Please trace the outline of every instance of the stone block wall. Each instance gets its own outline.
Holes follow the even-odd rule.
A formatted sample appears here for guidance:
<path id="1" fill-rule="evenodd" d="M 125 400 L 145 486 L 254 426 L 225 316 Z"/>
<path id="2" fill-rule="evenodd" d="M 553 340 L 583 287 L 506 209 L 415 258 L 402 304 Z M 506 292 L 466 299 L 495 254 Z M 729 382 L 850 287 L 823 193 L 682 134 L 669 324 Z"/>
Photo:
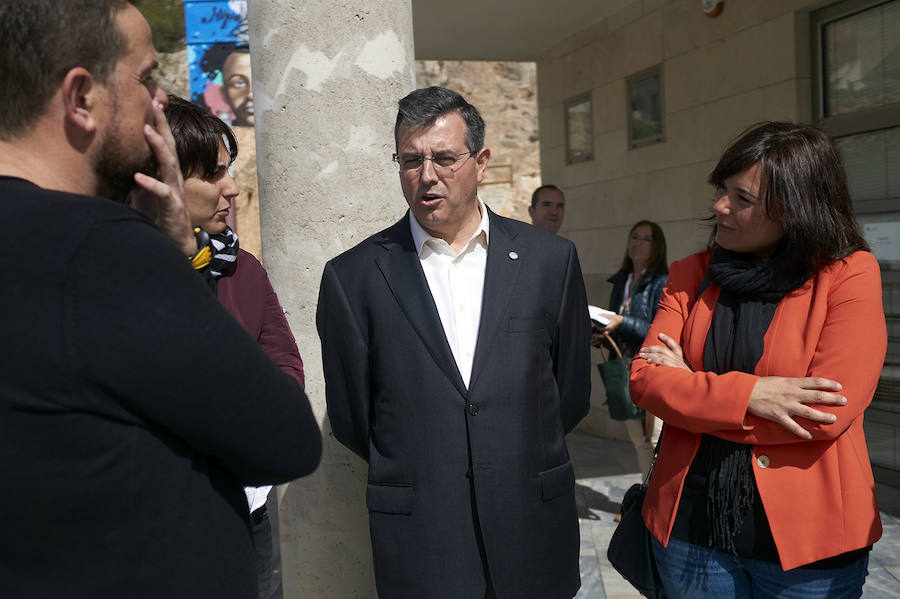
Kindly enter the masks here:
<path id="1" fill-rule="evenodd" d="M 707 18 L 696 0 L 635 0 L 615 13 L 558 44 L 538 59 L 538 99 L 541 139 L 541 179 L 559 184 L 567 194 L 567 215 L 560 233 L 574 240 L 579 250 L 590 302 L 605 307 L 611 288 L 606 279 L 618 268 L 624 253 L 627 234 L 634 222 L 646 218 L 659 222 L 666 235 L 670 262 L 704 248 L 709 232 L 702 219 L 710 213 L 713 190 L 705 181 L 725 146 L 747 126 L 763 120 L 810 121 L 812 113 L 808 12 L 823 5 L 815 0 L 727 0 L 719 17 Z M 630 75 L 661 64 L 665 142 L 629 150 L 626 80 Z M 564 101 L 587 92 L 592 99 L 594 158 L 589 162 L 566 165 Z M 607 434 L 616 429 L 602 417 L 606 408 L 594 409 L 584 427 Z M 595 379 L 594 406 L 603 405 L 602 385 Z"/>

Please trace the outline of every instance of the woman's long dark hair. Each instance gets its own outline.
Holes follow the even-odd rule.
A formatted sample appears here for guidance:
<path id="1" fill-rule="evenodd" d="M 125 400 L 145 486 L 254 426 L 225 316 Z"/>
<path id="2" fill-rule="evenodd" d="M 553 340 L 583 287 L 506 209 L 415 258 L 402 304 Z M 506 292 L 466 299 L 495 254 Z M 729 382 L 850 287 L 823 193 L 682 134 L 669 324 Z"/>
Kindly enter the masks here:
<path id="1" fill-rule="evenodd" d="M 667 257 L 666 241 L 662 230 L 659 225 L 654 222 L 647 220 L 641 220 L 634 224 L 629 233 L 629 237 L 639 227 L 645 225 L 651 229 L 653 241 L 651 255 L 646 269 L 648 273 L 661 274 L 667 274 L 669 271 Z M 623 261 L 620 267 L 619 271 L 633 272 L 634 267 L 633 263 L 628 254 L 628 245 L 626 242 L 626 249 Z"/>
<path id="2" fill-rule="evenodd" d="M 843 258 L 858 250 L 868 250 L 869 246 L 858 231 L 844 169 L 833 143 L 822 131 L 810 125 L 782 122 L 763 122 L 750 127 L 726 149 L 707 181 L 715 186 L 723 187 L 726 179 L 759 164 L 761 168 L 759 197 L 768 217 L 781 223 L 785 232 L 783 240 L 788 260 L 797 268 L 809 272 L 816 272 L 830 263 Z M 710 246 L 714 244 L 716 230 L 714 225 Z"/>

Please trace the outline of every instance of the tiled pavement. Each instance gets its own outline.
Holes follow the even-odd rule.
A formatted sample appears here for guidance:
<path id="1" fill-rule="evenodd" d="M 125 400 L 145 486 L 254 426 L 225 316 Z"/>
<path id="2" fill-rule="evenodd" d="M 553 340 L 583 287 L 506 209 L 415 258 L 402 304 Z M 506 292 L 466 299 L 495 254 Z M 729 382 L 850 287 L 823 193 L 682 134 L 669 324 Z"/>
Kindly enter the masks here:
<path id="1" fill-rule="evenodd" d="M 575 599 L 641 599 L 637 591 L 614 570 L 606 559 L 606 548 L 616 524 L 613 519 L 626 489 L 641 478 L 633 446 L 628 442 L 605 439 L 575 432 L 567 438 L 576 473 L 576 493 L 581 529 L 581 565 L 582 587 Z M 882 539 L 875 545 L 870 557 L 867 581 L 863 589 L 863 599 L 900 598 L 900 489 L 883 485 L 876 485 L 884 532 Z"/>

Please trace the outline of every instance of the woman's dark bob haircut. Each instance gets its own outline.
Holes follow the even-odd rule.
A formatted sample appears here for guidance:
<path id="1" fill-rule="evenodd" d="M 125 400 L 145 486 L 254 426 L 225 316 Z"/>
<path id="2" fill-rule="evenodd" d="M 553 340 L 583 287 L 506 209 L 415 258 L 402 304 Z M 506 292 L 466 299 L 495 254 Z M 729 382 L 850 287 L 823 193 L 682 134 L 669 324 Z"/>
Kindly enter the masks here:
<path id="1" fill-rule="evenodd" d="M 657 274 L 667 274 L 669 271 L 667 259 L 667 249 L 665 237 L 660 226 L 654 222 L 647 220 L 641 220 L 634 224 L 629 233 L 629 238 L 638 227 L 646 225 L 651 229 L 653 241 L 650 259 L 646 268 L 647 272 Z M 632 272 L 634 269 L 634 265 L 628 254 L 628 245 L 626 242 L 626 249 L 623 261 L 620 267 L 620 271 Z"/>
<path id="2" fill-rule="evenodd" d="M 785 232 L 783 240 L 788 258 L 795 267 L 814 273 L 832 262 L 843 258 L 858 250 L 869 250 L 868 245 L 858 231 L 843 166 L 832 142 L 822 131 L 810 125 L 781 122 L 764 122 L 752 126 L 728 147 L 707 180 L 718 188 L 722 188 L 726 179 L 759 164 L 761 168 L 759 198 L 769 219 L 781 222 Z M 715 228 L 709 245 L 714 244 Z"/>
<path id="3" fill-rule="evenodd" d="M 168 104 L 164 112 L 176 143 L 176 149 L 183 178 L 197 177 L 203 179 L 211 179 L 216 176 L 220 144 L 224 144 L 230 155 L 230 164 L 236 158 L 238 151 L 237 141 L 230 127 L 208 110 L 174 95 L 168 95 Z"/>

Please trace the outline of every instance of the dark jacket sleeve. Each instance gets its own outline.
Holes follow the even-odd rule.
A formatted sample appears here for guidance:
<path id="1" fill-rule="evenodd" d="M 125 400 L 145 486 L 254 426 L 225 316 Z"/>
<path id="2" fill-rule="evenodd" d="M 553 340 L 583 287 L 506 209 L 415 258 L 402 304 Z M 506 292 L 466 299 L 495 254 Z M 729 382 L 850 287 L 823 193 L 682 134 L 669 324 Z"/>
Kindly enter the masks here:
<path id="1" fill-rule="evenodd" d="M 257 341 L 265 353 L 287 374 L 294 378 L 302 386 L 305 385 L 302 360 L 295 340 L 282 307 L 263 266 L 253 255 L 240 250 L 234 274 L 229 278 L 222 278 L 219 287 L 219 299 Z M 231 286 L 226 293 L 221 293 L 225 285 Z M 250 315 L 242 314 L 246 309 L 254 312 Z"/>
<path id="2" fill-rule="evenodd" d="M 326 385 L 326 400 L 329 418 L 335 438 L 364 459 L 368 461 L 370 406 L 368 345 L 332 261 L 328 262 L 325 267 L 321 283 L 316 315 L 317 327 L 321 342 L 323 366 Z"/>
<path id="3" fill-rule="evenodd" d="M 264 287 L 265 301 L 262 326 L 258 340 L 259 345 L 271 359 L 287 374 L 296 380 L 301 386 L 305 386 L 303 363 L 296 342 L 286 318 L 284 311 L 270 282 L 267 275 L 265 275 Z"/>
<path id="4" fill-rule="evenodd" d="M 632 298 L 633 313 L 623 316 L 623 321 L 617 332 L 635 343 L 641 343 L 646 336 L 659 305 L 663 289 L 668 279 L 668 274 L 655 275 L 641 291 Z"/>
<path id="5" fill-rule="evenodd" d="M 99 223 L 84 239 L 68 267 L 66 316 L 69 351 L 76 376 L 91 378 L 149 427 L 158 427 L 218 462 L 245 485 L 281 483 L 313 472 L 321 456 L 321 437 L 312 409 L 301 387 L 292 378 L 281 372 L 224 308 L 178 252 L 149 223 L 133 220 Z"/>
<path id="6" fill-rule="evenodd" d="M 570 432 L 588 412 L 590 407 L 590 346 L 591 326 L 587 308 L 586 292 L 575 245 L 571 245 L 567 263 L 562 300 L 552 349 L 553 353 L 555 373 L 560 399 L 560 407 L 563 429 L 566 433 Z"/>

